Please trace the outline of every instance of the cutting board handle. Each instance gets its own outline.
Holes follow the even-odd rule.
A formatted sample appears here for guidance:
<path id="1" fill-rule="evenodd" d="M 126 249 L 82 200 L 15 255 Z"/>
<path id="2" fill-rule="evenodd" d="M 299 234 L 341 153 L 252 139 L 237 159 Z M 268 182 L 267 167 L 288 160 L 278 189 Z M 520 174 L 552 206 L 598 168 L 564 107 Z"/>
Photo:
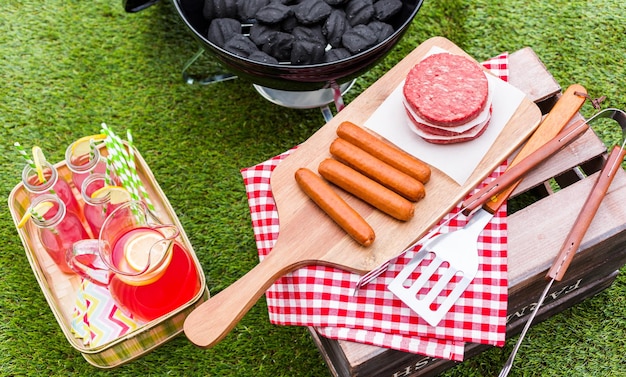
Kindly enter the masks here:
<path id="1" fill-rule="evenodd" d="M 574 84 L 569 86 L 530 138 L 510 164 L 510 166 L 514 166 L 530 154 L 555 137 L 568 123 L 581 108 L 586 99 L 584 94 L 588 93 L 584 87 L 578 84 Z M 494 199 L 488 202 L 483 206 L 490 212 L 495 213 L 500 206 L 505 202 L 513 191 L 522 180 L 518 180 L 506 189 L 501 191 Z"/>
<path id="2" fill-rule="evenodd" d="M 242 277 L 229 286 L 194 309 L 186 318 L 183 326 L 186 337 L 197 346 L 205 348 L 211 347 L 224 338 L 236 325 L 272 284 L 280 277 L 294 270 L 303 264 L 289 253 L 276 253 L 275 249 L 257 265 Z M 273 258 L 274 254 L 279 256 Z"/>

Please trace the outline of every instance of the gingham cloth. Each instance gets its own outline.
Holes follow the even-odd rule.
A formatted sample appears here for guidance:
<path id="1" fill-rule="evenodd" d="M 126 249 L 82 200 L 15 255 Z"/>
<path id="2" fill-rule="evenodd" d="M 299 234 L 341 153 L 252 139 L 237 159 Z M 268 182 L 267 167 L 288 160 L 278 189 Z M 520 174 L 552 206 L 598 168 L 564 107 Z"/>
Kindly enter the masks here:
<path id="1" fill-rule="evenodd" d="M 357 295 L 353 295 L 353 291 L 361 276 L 339 269 L 322 266 L 309 266 L 301 268 L 278 279 L 266 292 L 270 322 L 285 325 L 314 326 L 320 334 L 329 338 L 352 341 L 445 359 L 463 361 L 465 342 L 503 346 L 505 339 L 507 304 L 507 280 L 506 247 L 507 241 L 506 208 L 505 204 L 496 213 L 494 217 L 478 238 L 479 270 L 474 280 L 438 326 L 433 327 L 428 324 L 387 289 L 387 285 L 415 254 L 421 246 L 414 246 L 405 251 L 398 250 L 399 257 L 390 262 L 387 270 L 359 290 Z M 247 194 L 258 252 L 261 260 L 270 252 L 279 235 L 279 220 L 270 185 L 270 177 L 274 168 L 294 151 L 296 147 L 260 164 L 241 170 Z M 482 64 L 503 80 L 508 80 L 508 54 L 504 53 Z M 458 207 L 441 220 L 441 233 L 461 228 L 468 222 L 464 215 L 452 216 L 461 209 Z M 488 177 L 483 184 L 502 174 L 506 166 L 506 162 Z"/>

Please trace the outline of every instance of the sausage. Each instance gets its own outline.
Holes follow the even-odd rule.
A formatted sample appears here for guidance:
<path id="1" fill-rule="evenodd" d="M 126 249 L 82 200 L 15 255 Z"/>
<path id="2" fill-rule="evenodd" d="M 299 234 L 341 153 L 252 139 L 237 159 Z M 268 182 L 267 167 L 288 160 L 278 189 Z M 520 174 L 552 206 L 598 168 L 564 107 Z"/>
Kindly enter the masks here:
<path id="1" fill-rule="evenodd" d="M 338 136 L 343 139 L 348 141 L 379 159 L 425 184 L 429 181 L 431 174 L 431 169 L 427 164 L 402 150 L 382 140 L 358 126 L 350 122 L 345 121 L 340 124 L 336 131 Z"/>
<path id="2" fill-rule="evenodd" d="M 319 164 L 318 171 L 322 177 L 353 195 L 368 203 L 383 212 L 401 221 L 406 221 L 412 218 L 414 214 L 414 207 L 412 203 L 398 194 L 369 178 L 346 165 L 338 161 L 328 157 Z"/>
<path id="3" fill-rule="evenodd" d="M 421 199 L 425 196 L 425 189 L 423 184 L 416 179 L 402 172 L 368 153 L 344 139 L 338 138 L 331 143 L 330 148 L 330 153 L 338 160 L 377 182 L 399 194 L 409 200 L 415 202 Z"/>
<path id="4" fill-rule="evenodd" d="M 358 213 L 336 193 L 330 185 L 312 171 L 306 168 L 300 168 L 295 173 L 295 180 L 304 193 L 350 236 L 361 245 L 368 246 L 374 242 L 375 238 L 375 232 L 362 216 Z"/>

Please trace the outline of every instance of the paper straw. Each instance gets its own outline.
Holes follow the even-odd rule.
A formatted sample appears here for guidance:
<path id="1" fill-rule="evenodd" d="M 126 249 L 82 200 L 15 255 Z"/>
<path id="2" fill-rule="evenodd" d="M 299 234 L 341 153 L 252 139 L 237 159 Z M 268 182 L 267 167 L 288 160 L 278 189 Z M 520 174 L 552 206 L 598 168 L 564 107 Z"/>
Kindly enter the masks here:
<path id="1" fill-rule="evenodd" d="M 132 135 L 130 130 L 127 130 L 127 139 L 129 146 L 129 158 L 128 162 L 133 180 L 138 187 L 141 192 L 143 198 L 147 205 L 149 209 L 154 211 L 155 209 L 150 199 L 147 191 L 141 181 L 137 172 L 134 155 L 134 148 Z"/>
<path id="2" fill-rule="evenodd" d="M 128 190 L 133 200 L 139 201 L 143 198 L 145 202 L 152 211 L 154 208 L 149 198 L 146 190 L 137 173 L 136 166 L 134 160 L 134 154 L 132 144 L 132 136 L 128 133 L 130 137 L 129 145 L 131 150 L 130 154 L 126 149 L 122 141 L 106 124 L 102 123 L 103 134 L 107 135 L 105 142 L 109 152 L 109 159 L 116 173 L 122 182 L 123 186 Z"/>
<path id="3" fill-rule="evenodd" d="M 126 160 L 125 153 L 121 140 L 103 123 L 102 125 L 103 133 L 108 136 L 105 139 L 105 144 L 107 147 L 109 154 L 109 159 L 115 172 L 124 186 L 129 192 L 133 200 L 139 200 L 138 190 L 130 183 L 130 172 Z"/>
<path id="4" fill-rule="evenodd" d="M 113 185 L 113 181 L 112 177 L 113 171 L 112 165 L 109 157 L 100 156 L 103 160 L 104 158 L 105 168 L 105 184 L 108 185 Z"/>
<path id="5" fill-rule="evenodd" d="M 32 169 L 36 170 L 36 166 L 34 162 L 30 157 L 30 156 L 26 151 L 21 145 L 19 142 L 15 142 L 14 145 L 16 148 L 19 154 L 23 157 L 26 162 Z"/>
<path id="6" fill-rule="evenodd" d="M 95 155 L 96 143 L 94 139 L 90 139 L 89 144 L 90 142 L 89 159 L 90 161 L 94 159 L 95 157 Z M 91 173 L 94 171 L 90 170 L 90 174 Z"/>

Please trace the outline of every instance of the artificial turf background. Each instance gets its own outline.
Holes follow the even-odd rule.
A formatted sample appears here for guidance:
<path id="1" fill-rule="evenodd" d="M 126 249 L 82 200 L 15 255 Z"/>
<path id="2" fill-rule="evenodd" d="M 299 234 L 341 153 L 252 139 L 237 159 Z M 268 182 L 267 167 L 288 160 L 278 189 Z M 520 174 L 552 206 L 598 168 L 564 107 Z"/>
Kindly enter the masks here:
<path id="1" fill-rule="evenodd" d="M 120 1 L 3 0 L 0 4 L 0 188 L 4 201 L 18 181 L 23 164 L 11 145 L 17 140 L 25 146 L 40 145 L 50 161 L 61 161 L 66 145 L 79 137 L 97 132 L 102 121 L 119 133 L 131 128 L 137 145 L 179 216 L 203 266 L 209 289 L 215 294 L 249 270 L 258 262 L 240 169 L 260 162 L 302 142 L 324 124 L 319 110 L 294 110 L 275 106 L 260 97 L 248 82 L 236 80 L 210 86 L 191 86 L 181 81 L 181 68 L 199 47 L 180 19 L 169 0 L 135 14 L 125 14 Z M 226 339 L 210 350 L 200 350 L 181 336 L 136 361 L 109 372 L 92 368 L 64 338 L 36 282 L 5 204 L 0 209 L 0 376 L 54 375 L 59 376 L 330 376 L 328 370 L 305 328 L 272 326 L 268 321 L 264 299 L 260 300 Z M 579 82 L 594 96 L 607 95 L 604 107 L 626 108 L 626 6 L 622 0 L 501 0 L 426 1 L 405 37 L 379 65 L 359 78 L 345 99 L 348 103 L 421 42 L 437 34 L 448 38 L 479 60 L 527 46 L 532 47 L 563 88 Z M 525 339 L 511 376 L 626 376 L 626 279 L 622 274 L 613 286 L 599 295 L 534 327 Z M 504 348 L 491 350 L 447 372 L 447 376 L 495 376 L 513 346 L 514 339 Z M 212 66 L 205 57 L 192 68 L 200 72 Z M 590 116 L 592 108 L 586 103 L 582 115 Z M 607 135 L 607 145 L 615 136 Z"/>

